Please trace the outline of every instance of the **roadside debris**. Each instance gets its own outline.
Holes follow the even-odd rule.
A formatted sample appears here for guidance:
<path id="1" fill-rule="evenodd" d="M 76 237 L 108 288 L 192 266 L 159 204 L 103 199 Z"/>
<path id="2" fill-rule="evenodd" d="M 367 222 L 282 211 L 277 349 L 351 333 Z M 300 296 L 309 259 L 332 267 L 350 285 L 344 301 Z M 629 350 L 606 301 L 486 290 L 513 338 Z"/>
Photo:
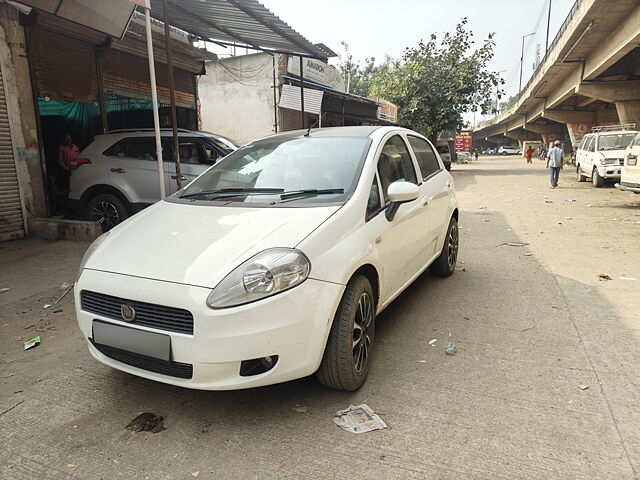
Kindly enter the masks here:
<path id="1" fill-rule="evenodd" d="M 74 464 L 67 464 L 66 467 L 67 468 L 73 469 L 78 468 L 78 465 Z"/>
<path id="2" fill-rule="evenodd" d="M 587 204 L 586 207 L 592 207 L 592 204 Z"/>
<path id="3" fill-rule="evenodd" d="M 429 346 L 435 346 L 435 344 L 437 341 L 437 339 L 431 339 L 429 342 Z"/>
<path id="4" fill-rule="evenodd" d="M 609 281 L 613 278 L 606 274 L 601 273 L 597 275 L 598 280 L 601 281 Z"/>
<path id="5" fill-rule="evenodd" d="M 528 252 L 524 253 L 524 256 L 531 256 L 534 254 L 531 252 Z"/>
<path id="6" fill-rule="evenodd" d="M 367 404 L 362 404 L 358 406 L 350 405 L 349 408 L 339 411 L 334 416 L 334 422 L 343 429 L 356 434 L 369 432 L 375 430 L 380 430 L 388 427 L 384 421 L 376 414 L 375 414 Z"/>
<path id="7" fill-rule="evenodd" d="M 577 202 L 577 200 L 575 199 L 566 199 L 567 202 Z"/>
<path id="8" fill-rule="evenodd" d="M 456 271 L 461 271 L 466 272 L 466 268 L 464 267 L 460 268 L 456 268 Z"/>
<path id="9" fill-rule="evenodd" d="M 27 350 L 35 347 L 41 343 L 41 336 L 37 336 L 33 338 L 24 342 L 23 344 L 24 346 L 24 350 Z"/>
<path id="10" fill-rule="evenodd" d="M 577 386 L 582 390 L 586 390 L 590 387 L 587 385 L 582 384 Z"/>
<path id="11" fill-rule="evenodd" d="M 62 284 L 61 289 L 64 289 L 64 292 L 55 300 L 53 305 L 57 305 L 69 292 L 69 291 L 73 289 L 73 285 L 69 285 L 66 282 Z"/>
<path id="12" fill-rule="evenodd" d="M 520 242 L 506 242 L 496 245 L 496 247 L 503 246 L 519 247 L 528 246 L 529 244 L 530 243 Z"/>
<path id="13" fill-rule="evenodd" d="M 163 422 L 164 418 L 148 412 L 144 412 L 139 415 L 132 420 L 125 428 L 134 432 L 149 431 L 153 433 L 157 433 L 165 429 Z"/>
<path id="14" fill-rule="evenodd" d="M 308 406 L 303 406 L 296 404 L 296 406 L 291 409 L 299 413 L 306 413 L 307 411 Z"/>
<path id="15" fill-rule="evenodd" d="M 49 309 L 47 308 L 51 307 L 51 304 L 44 304 L 43 307 L 45 309 Z"/>
<path id="16" fill-rule="evenodd" d="M 633 277 L 632 277 L 623 276 L 619 277 L 619 281 L 620 280 L 637 281 L 637 278 Z"/>
<path id="17" fill-rule="evenodd" d="M 196 477 L 198 476 L 200 472 L 198 471 L 192 471 L 191 474 L 191 476 L 195 478 Z"/>
<path id="18" fill-rule="evenodd" d="M 64 310 L 60 308 L 55 310 L 54 309 L 53 313 L 62 313 Z"/>
<path id="19" fill-rule="evenodd" d="M 448 355 L 455 355 L 457 352 L 457 347 L 453 343 L 451 340 L 451 332 L 449 332 L 449 343 L 447 347 L 445 349 L 445 353 Z"/>
<path id="20" fill-rule="evenodd" d="M 5 288 L 0 288 L 0 293 L 4 293 L 10 290 L 10 288 L 4 287 Z"/>
<path id="21" fill-rule="evenodd" d="M 284 467 L 288 462 L 288 460 L 284 459 L 280 461 L 276 467 L 276 469 L 280 469 Z"/>
<path id="22" fill-rule="evenodd" d="M 418 363 L 426 363 L 426 360 L 418 360 Z"/>

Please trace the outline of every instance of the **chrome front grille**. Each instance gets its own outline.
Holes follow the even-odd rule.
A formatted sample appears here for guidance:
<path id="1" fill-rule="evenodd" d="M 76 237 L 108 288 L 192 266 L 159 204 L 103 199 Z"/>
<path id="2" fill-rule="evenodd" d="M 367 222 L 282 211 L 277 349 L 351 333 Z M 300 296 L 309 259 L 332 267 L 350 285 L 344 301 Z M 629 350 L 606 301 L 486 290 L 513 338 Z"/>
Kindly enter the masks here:
<path id="1" fill-rule="evenodd" d="M 190 311 L 182 309 L 117 297 L 91 291 L 83 290 L 80 296 L 82 310 L 90 313 L 117 320 L 123 320 L 121 311 L 123 305 L 131 307 L 135 310 L 135 318 L 130 324 L 137 325 L 173 332 L 189 334 L 193 334 L 193 317 Z"/>

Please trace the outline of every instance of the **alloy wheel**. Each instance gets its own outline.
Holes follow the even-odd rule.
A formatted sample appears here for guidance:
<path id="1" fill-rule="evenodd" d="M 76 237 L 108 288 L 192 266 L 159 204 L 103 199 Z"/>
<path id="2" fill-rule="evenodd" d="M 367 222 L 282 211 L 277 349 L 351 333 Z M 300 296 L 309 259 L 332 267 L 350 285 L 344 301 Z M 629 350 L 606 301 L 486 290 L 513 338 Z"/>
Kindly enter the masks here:
<path id="1" fill-rule="evenodd" d="M 91 219 L 97 222 L 101 225 L 106 225 L 109 229 L 117 225 L 119 221 L 119 215 L 117 207 L 113 204 L 105 201 L 100 202 L 95 204 L 91 211 Z"/>
<path id="2" fill-rule="evenodd" d="M 371 343 L 371 332 L 373 320 L 373 303 L 370 294 L 364 291 L 359 298 L 353 327 L 352 346 L 352 351 L 355 370 L 359 374 L 368 363 Z"/>
<path id="3" fill-rule="evenodd" d="M 451 271 L 455 268 L 457 259 L 459 238 L 457 225 L 453 225 L 450 231 L 448 241 L 447 251 L 448 265 Z"/>

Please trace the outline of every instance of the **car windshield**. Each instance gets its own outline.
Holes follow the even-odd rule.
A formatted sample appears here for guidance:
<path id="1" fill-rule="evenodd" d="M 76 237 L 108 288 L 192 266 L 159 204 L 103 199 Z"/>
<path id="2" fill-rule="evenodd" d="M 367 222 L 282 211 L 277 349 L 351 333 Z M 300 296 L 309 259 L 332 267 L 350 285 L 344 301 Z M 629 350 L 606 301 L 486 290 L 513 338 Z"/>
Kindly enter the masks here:
<path id="1" fill-rule="evenodd" d="M 355 188 L 370 141 L 368 137 L 303 137 L 299 138 L 273 138 L 263 140 L 241 147 L 201 175 L 180 193 L 180 198 L 194 200 L 273 204 L 278 203 L 329 203 L 344 202 Z"/>
<path id="2" fill-rule="evenodd" d="M 598 151 L 621 150 L 626 148 L 630 144 L 634 137 L 635 133 L 622 133 L 620 134 L 601 135 L 598 141 Z"/>

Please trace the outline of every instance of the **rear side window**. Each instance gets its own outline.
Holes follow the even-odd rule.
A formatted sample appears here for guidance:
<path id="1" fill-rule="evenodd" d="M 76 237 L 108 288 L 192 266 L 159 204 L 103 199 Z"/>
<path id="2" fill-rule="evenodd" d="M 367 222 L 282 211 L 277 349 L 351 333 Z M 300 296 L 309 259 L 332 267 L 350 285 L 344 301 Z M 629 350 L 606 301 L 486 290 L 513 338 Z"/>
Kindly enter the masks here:
<path id="1" fill-rule="evenodd" d="M 417 178 L 414 166 L 408 149 L 403 139 L 399 136 L 395 135 L 386 142 L 383 148 L 378 161 L 378 170 L 383 192 L 384 204 L 388 203 L 388 199 L 387 190 L 390 184 L 398 180 L 403 180 L 412 183 L 417 184 Z"/>
<path id="2" fill-rule="evenodd" d="M 147 138 L 143 137 L 137 138 L 134 137 L 121 140 L 103 152 L 104 155 L 112 157 L 123 157 L 135 159 L 156 160 L 156 146 L 154 138 Z M 166 146 L 163 141 L 163 156 L 165 156 Z"/>
<path id="3" fill-rule="evenodd" d="M 432 174 L 440 170 L 440 166 L 435 153 L 429 143 L 423 139 L 412 136 L 408 136 L 409 142 L 416 156 L 421 172 L 423 180 L 430 176 Z"/>

